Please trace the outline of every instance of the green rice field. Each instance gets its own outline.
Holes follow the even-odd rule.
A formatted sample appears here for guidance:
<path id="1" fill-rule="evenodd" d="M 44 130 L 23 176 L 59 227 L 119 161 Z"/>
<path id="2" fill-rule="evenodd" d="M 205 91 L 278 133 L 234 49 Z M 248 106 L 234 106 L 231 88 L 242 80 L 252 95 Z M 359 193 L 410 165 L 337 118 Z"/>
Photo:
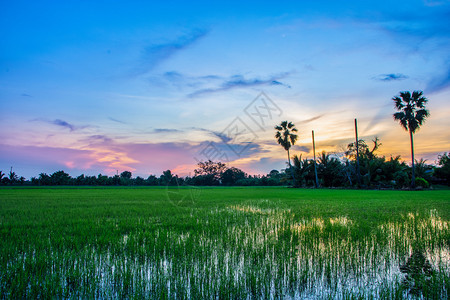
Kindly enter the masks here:
<path id="1" fill-rule="evenodd" d="M 194 187 L 172 188 L 0 188 L 0 299 L 40 298 L 237 299 L 391 299 L 416 298 L 447 299 L 450 295 L 450 190 L 415 191 L 322 190 L 281 188 L 198 188 Z"/>

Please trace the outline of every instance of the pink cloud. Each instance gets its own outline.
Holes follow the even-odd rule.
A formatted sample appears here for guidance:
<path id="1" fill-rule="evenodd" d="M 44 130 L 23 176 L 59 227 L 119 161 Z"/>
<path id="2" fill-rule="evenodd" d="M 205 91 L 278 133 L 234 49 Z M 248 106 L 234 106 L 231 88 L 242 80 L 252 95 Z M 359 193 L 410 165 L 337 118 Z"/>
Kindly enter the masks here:
<path id="1" fill-rule="evenodd" d="M 179 166 L 186 163 L 194 166 L 196 162 L 190 152 L 192 146 L 185 143 L 137 144 L 129 143 L 118 143 L 110 140 L 91 144 L 87 147 L 80 149 L 57 147 L 20 146 L 0 145 L 0 170 L 6 171 L 12 166 L 20 176 L 33 177 L 43 172 L 50 173 L 60 170 L 64 170 L 73 176 L 83 174 L 95 175 L 100 173 L 111 175 L 125 170 L 132 171 L 134 176 L 147 176 L 151 174 L 159 174 L 168 169 L 182 171 Z M 179 175 L 187 175 L 189 171 L 187 171 Z"/>

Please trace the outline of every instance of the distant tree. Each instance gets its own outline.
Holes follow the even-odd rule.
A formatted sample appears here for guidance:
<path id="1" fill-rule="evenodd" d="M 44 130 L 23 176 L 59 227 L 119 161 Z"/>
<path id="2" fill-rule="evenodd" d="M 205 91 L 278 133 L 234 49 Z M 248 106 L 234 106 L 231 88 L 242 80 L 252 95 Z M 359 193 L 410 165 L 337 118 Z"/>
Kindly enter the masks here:
<path id="1" fill-rule="evenodd" d="M 13 171 L 13 167 L 11 167 L 9 175 L 8 174 L 9 182 L 10 184 L 14 184 L 18 179 L 18 175 Z"/>
<path id="2" fill-rule="evenodd" d="M 204 183 L 200 185 L 219 185 L 221 182 L 221 177 L 223 173 L 227 170 L 227 168 L 225 164 L 220 162 L 214 162 L 210 160 L 209 160 L 205 162 L 200 162 L 197 164 L 198 168 L 194 170 L 195 176 L 201 178 L 203 182 Z"/>
<path id="3" fill-rule="evenodd" d="M 59 170 L 61 171 L 54 172 L 54 173 L 50 175 L 50 181 L 52 185 L 69 185 L 71 182 L 71 178 L 69 174 L 64 172 L 65 171 Z"/>
<path id="4" fill-rule="evenodd" d="M 281 177 L 282 177 L 281 173 L 277 170 L 271 170 L 267 176 L 267 185 L 272 186 L 276 186 L 281 184 Z"/>
<path id="5" fill-rule="evenodd" d="M 420 127 L 424 122 L 426 118 L 430 115 L 428 110 L 424 107 L 428 100 L 427 98 L 423 96 L 423 91 L 415 91 L 411 94 L 408 90 L 404 92 L 400 92 L 400 97 L 396 96 L 392 98 L 395 104 L 395 108 L 399 111 L 393 114 L 394 120 L 398 121 L 405 130 L 409 131 L 410 137 L 411 150 L 412 162 L 412 172 L 411 187 L 414 188 L 415 186 L 415 167 L 413 135 Z"/>
<path id="6" fill-rule="evenodd" d="M 322 151 L 322 152 L 318 159 L 318 173 L 321 180 L 323 186 L 330 187 L 334 187 L 343 185 L 344 179 L 343 165 L 336 157 L 332 157 L 329 153 Z"/>
<path id="7" fill-rule="evenodd" d="M 38 178 L 34 177 L 31 177 L 31 184 L 34 185 L 39 185 L 39 181 Z"/>
<path id="8" fill-rule="evenodd" d="M 274 178 L 275 177 L 279 177 L 280 173 L 278 170 L 271 170 L 268 175 L 268 177 Z"/>
<path id="9" fill-rule="evenodd" d="M 105 175 L 99 174 L 97 177 L 97 184 L 101 186 L 105 186 L 109 184 L 109 177 Z"/>
<path id="10" fill-rule="evenodd" d="M 293 158 L 293 162 L 295 174 L 296 186 L 309 186 L 314 185 L 315 176 L 314 171 L 314 164 L 313 160 L 303 159 L 302 161 L 302 156 L 294 155 Z"/>
<path id="11" fill-rule="evenodd" d="M 4 176 L 7 175 L 1 171 L 0 172 L 0 184 L 6 184 L 4 183 L 5 179 L 6 179 L 8 178 Z"/>
<path id="12" fill-rule="evenodd" d="M 438 160 L 437 163 L 439 167 L 435 169 L 435 173 L 434 173 L 436 177 L 442 180 L 448 185 L 450 186 L 450 152 L 438 156 Z"/>
<path id="13" fill-rule="evenodd" d="M 376 137 L 372 140 L 373 144 L 373 145 L 372 149 L 370 149 L 366 142 L 362 139 L 358 140 L 358 144 L 360 159 L 363 158 L 372 159 L 376 156 L 375 151 L 377 151 L 382 144 L 381 143 L 378 137 Z M 355 159 L 356 157 L 356 143 L 354 142 L 349 144 L 348 144 L 346 153 L 344 154 L 350 158 Z"/>
<path id="14" fill-rule="evenodd" d="M 39 185 L 49 185 L 51 184 L 50 177 L 50 176 L 45 173 L 40 173 L 39 175 L 38 182 L 39 180 Z"/>
<path id="15" fill-rule="evenodd" d="M 137 176 L 134 181 L 134 184 L 138 186 L 142 186 L 146 183 L 145 182 L 144 178 L 140 177 L 141 176 Z"/>
<path id="16" fill-rule="evenodd" d="M 378 150 L 381 145 L 379 138 L 377 136 L 372 140 L 373 144 L 372 148 L 369 147 L 363 139 L 358 140 L 359 157 L 360 169 L 360 173 L 363 179 L 366 186 L 370 186 L 376 181 L 381 181 L 380 172 L 381 174 L 381 166 L 384 161 L 384 157 L 378 157 L 375 152 Z M 345 153 L 348 159 L 356 160 L 356 143 L 351 143 L 347 145 L 347 150 Z M 353 168 L 352 171 L 356 171 Z M 344 169 L 344 174 L 346 171 Z"/>
<path id="17" fill-rule="evenodd" d="M 84 174 L 80 174 L 82 175 L 77 176 L 74 181 L 75 185 L 85 185 L 86 183 L 86 178 Z"/>
<path id="18" fill-rule="evenodd" d="M 121 181 L 120 180 L 120 176 L 116 174 L 116 176 L 115 174 L 112 178 L 111 176 L 111 181 L 113 185 L 119 185 Z"/>
<path id="19" fill-rule="evenodd" d="M 159 180 L 162 186 L 163 185 L 177 185 L 177 182 L 178 176 L 174 176 L 171 172 L 171 170 L 167 170 L 162 172 L 164 173 L 160 176 Z"/>
<path id="20" fill-rule="evenodd" d="M 287 151 L 288 159 L 288 164 L 292 174 L 293 182 L 292 184 L 295 185 L 295 181 L 294 172 L 292 169 L 292 165 L 291 165 L 289 149 L 295 144 L 298 138 L 298 134 L 294 134 L 299 131 L 296 129 L 294 124 L 291 122 L 286 121 L 282 121 L 279 125 L 275 126 L 276 134 L 275 133 L 275 137 L 277 140 L 278 144 L 279 144 Z"/>
<path id="21" fill-rule="evenodd" d="M 397 188 L 401 188 L 408 185 L 408 175 L 407 171 L 409 168 L 404 161 L 400 161 L 400 155 L 395 157 L 390 157 L 390 160 L 385 160 L 382 166 L 382 171 L 385 177 L 384 178 L 386 185 Z"/>
<path id="22" fill-rule="evenodd" d="M 120 175 L 120 185 L 127 186 L 131 185 L 132 183 L 132 173 L 129 171 L 123 171 Z"/>
<path id="23" fill-rule="evenodd" d="M 223 185 L 230 186 L 235 185 L 237 181 L 245 178 L 247 174 L 243 171 L 237 168 L 233 167 L 227 169 L 222 173 L 220 178 Z"/>
<path id="24" fill-rule="evenodd" d="M 431 165 L 427 164 L 425 159 L 421 158 L 418 162 L 418 160 L 415 160 L 415 173 L 416 177 L 419 177 L 424 179 L 429 182 L 430 181 L 431 181 L 434 171 L 434 167 Z"/>
<path id="25" fill-rule="evenodd" d="M 130 179 L 131 179 L 132 175 L 133 174 L 129 171 L 123 171 L 120 175 L 121 178 Z"/>
<path id="26" fill-rule="evenodd" d="M 147 185 L 151 186 L 155 186 L 159 185 L 159 183 L 158 179 L 155 175 L 151 175 L 146 179 Z"/>

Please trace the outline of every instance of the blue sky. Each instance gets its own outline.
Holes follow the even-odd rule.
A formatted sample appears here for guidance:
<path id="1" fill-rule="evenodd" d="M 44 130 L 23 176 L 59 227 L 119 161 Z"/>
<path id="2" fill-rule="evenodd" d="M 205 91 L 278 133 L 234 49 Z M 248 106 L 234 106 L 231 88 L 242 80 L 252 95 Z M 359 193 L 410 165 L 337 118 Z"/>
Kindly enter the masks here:
<path id="1" fill-rule="evenodd" d="M 423 90 L 429 99 L 430 118 L 416 136 L 416 156 L 433 162 L 438 154 L 450 150 L 449 118 L 450 70 L 450 1 L 328 1 L 226 2 L 222 3 L 173 1 L 164 3 L 147 1 L 21 1 L 1 2 L 0 17 L 0 121 L 0 170 L 7 171 L 12 165 L 18 174 L 29 178 L 43 172 L 50 173 L 62 169 L 74 176 L 83 173 L 93 175 L 100 173 L 111 175 L 128 169 L 137 175 L 159 174 L 167 168 L 183 176 L 192 172 L 197 161 L 208 159 L 205 150 L 212 145 L 231 164 L 251 173 L 264 173 L 285 167 L 285 151 L 275 143 L 273 126 L 283 120 L 293 121 L 298 126 L 300 138 L 292 153 L 311 158 L 311 130 L 315 130 L 317 149 L 339 154 L 353 138 L 353 119 L 358 118 L 361 137 L 368 141 L 378 136 L 382 143 L 380 155 L 400 155 L 409 160 L 409 136 L 391 119 L 394 112 L 392 97 L 405 90 Z M 263 103 L 275 108 L 262 126 L 253 120 L 248 112 Z M 238 127 L 244 134 L 235 139 L 229 135 Z"/>

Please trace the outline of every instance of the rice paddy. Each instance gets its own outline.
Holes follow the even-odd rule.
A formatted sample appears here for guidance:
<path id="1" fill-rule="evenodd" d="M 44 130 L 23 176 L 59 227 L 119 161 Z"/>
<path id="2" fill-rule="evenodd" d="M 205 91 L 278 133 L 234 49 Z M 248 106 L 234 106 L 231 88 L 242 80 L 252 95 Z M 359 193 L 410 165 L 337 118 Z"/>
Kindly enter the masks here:
<path id="1" fill-rule="evenodd" d="M 229 298 L 249 299 L 272 298 L 301 299 L 334 298 L 437 298 L 448 299 L 450 286 L 450 190 L 416 192 L 396 191 L 313 190 L 280 188 L 66 188 L 0 189 L 0 298 L 146 298 L 150 299 Z"/>

